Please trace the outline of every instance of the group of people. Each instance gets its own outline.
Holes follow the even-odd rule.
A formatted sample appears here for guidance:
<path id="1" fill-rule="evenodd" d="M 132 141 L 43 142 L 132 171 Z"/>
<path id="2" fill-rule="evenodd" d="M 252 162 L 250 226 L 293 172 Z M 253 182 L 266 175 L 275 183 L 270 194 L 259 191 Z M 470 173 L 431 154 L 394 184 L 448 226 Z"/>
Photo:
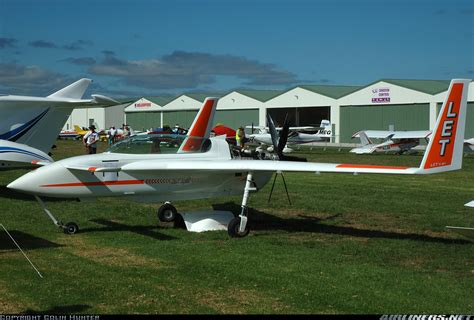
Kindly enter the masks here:
<path id="1" fill-rule="evenodd" d="M 99 133 L 96 130 L 95 126 L 91 125 L 88 132 L 84 135 L 82 140 L 88 154 L 97 154 L 97 143 L 100 139 Z M 127 138 L 130 134 L 130 127 L 124 124 L 121 129 L 122 133 L 119 135 L 119 130 L 114 127 L 116 126 L 111 126 L 107 132 L 107 141 L 110 146 L 120 139 Z"/>

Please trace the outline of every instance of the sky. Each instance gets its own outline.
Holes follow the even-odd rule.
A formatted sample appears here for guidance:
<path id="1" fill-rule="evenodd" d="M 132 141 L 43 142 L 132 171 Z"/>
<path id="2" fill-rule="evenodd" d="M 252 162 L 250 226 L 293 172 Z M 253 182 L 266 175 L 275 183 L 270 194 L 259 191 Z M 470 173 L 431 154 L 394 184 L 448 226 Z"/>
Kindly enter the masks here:
<path id="1" fill-rule="evenodd" d="M 236 89 L 283 90 L 302 84 L 347 85 L 366 85 L 380 79 L 433 79 L 472 78 L 474 74 L 474 1 L 470 0 L 264 0 L 80 0 L 0 0 L 0 93 L 45 96 L 83 77 L 95 80 L 90 89 L 91 93 L 105 94 L 116 98 L 181 94 L 186 92 L 223 93 Z"/>

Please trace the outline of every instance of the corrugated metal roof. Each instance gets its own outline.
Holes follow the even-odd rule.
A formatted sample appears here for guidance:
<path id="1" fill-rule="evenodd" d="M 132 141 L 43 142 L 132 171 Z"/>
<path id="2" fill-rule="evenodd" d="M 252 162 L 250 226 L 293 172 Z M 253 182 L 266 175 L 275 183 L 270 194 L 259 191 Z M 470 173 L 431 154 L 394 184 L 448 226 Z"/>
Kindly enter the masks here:
<path id="1" fill-rule="evenodd" d="M 445 91 L 449 88 L 450 80 L 421 80 L 399 79 L 381 79 L 376 82 L 382 81 L 403 87 L 411 89 L 433 95 Z"/>
<path id="2" fill-rule="evenodd" d="M 249 97 L 259 101 L 264 102 L 269 100 L 285 92 L 287 90 L 239 90 L 235 90 L 235 92 L 237 92 L 241 94 Z"/>
<path id="3" fill-rule="evenodd" d="M 316 93 L 317 93 L 336 99 L 337 99 L 357 90 L 363 87 L 359 86 L 348 86 L 326 85 L 300 85 L 296 87 L 302 88 Z"/>
<path id="4" fill-rule="evenodd" d="M 152 97 L 143 97 L 143 98 L 148 100 L 159 106 L 163 106 L 167 104 L 176 98 L 176 96 L 154 96 Z"/>
<path id="5" fill-rule="evenodd" d="M 204 102 L 205 98 L 210 97 L 219 97 L 223 94 L 219 93 L 187 93 L 183 94 L 198 101 L 203 102 Z"/>

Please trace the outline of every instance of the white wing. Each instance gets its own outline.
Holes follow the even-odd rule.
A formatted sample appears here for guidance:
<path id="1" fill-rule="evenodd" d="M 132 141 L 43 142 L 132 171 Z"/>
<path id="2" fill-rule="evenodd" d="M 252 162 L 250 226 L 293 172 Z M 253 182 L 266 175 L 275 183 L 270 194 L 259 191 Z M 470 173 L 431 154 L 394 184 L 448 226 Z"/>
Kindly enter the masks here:
<path id="1" fill-rule="evenodd" d="M 315 173 L 324 172 L 355 173 L 377 173 L 410 174 L 418 173 L 419 168 L 387 166 L 348 164 L 316 163 L 283 161 L 259 160 L 243 160 L 189 161 L 159 162 L 155 160 L 145 160 L 127 164 L 122 167 L 122 171 L 156 171 L 179 170 L 208 171 L 217 171 L 236 172 L 259 171 L 311 172 Z"/>
<path id="2" fill-rule="evenodd" d="M 419 138 L 419 139 L 428 137 L 431 133 L 432 132 L 428 130 L 416 131 L 391 131 L 385 130 L 387 131 L 381 130 L 361 130 L 370 138 L 384 139 L 392 135 L 391 139 L 414 139 Z M 360 133 L 356 133 L 353 137 L 358 137 Z"/>

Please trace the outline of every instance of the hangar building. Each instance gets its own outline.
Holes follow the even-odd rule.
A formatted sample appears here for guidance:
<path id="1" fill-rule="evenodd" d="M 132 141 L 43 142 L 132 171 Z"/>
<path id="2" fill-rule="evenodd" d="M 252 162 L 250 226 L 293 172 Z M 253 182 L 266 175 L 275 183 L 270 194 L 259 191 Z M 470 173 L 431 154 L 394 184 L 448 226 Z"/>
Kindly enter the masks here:
<path id="1" fill-rule="evenodd" d="M 125 115 L 124 122 L 137 130 L 144 130 L 165 125 L 171 126 L 178 124 L 183 127 L 189 127 L 206 96 L 220 96 L 214 121 L 235 128 L 241 125 L 266 125 L 266 113 L 269 112 L 276 124 L 282 124 L 288 113 L 291 125 L 302 126 L 310 125 L 318 126 L 323 119 L 331 120 L 334 136 L 333 143 L 353 143 L 352 136 L 357 131 L 366 129 L 379 130 L 433 130 L 436 118 L 449 86 L 449 80 L 414 80 L 382 79 L 364 86 L 308 85 L 299 85 L 287 90 L 236 90 L 223 94 L 207 94 L 187 93 L 173 97 L 143 97 L 130 104 L 124 109 Z M 474 83 L 470 82 L 465 138 L 474 137 Z"/>

